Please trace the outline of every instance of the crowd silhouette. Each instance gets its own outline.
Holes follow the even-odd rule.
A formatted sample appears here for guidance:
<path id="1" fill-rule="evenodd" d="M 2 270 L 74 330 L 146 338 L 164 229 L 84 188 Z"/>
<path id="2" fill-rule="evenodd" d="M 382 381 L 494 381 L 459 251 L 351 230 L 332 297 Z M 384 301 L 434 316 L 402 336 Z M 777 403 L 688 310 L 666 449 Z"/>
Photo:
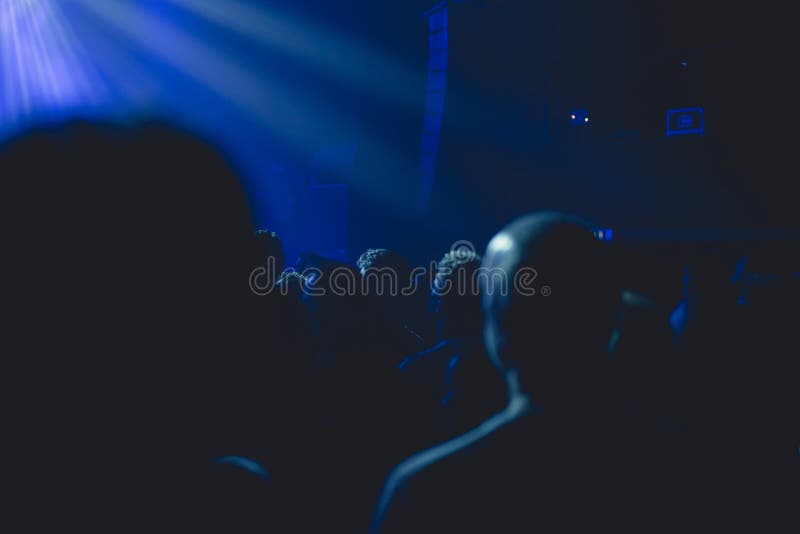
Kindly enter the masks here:
<path id="1" fill-rule="evenodd" d="M 157 121 L 129 127 L 77 122 L 27 133 L 0 147 L 4 244 L 3 273 L 6 481 L 28 530 L 276 532 L 507 532 L 796 530 L 800 436 L 797 327 L 800 280 L 790 267 L 779 273 L 762 273 L 745 258 L 709 253 L 687 266 L 683 298 L 675 310 L 626 286 L 613 247 L 595 237 L 593 224 L 569 213 L 537 212 L 517 218 L 496 234 L 483 254 L 453 249 L 430 268 L 417 270 L 397 251 L 370 248 L 352 265 L 308 253 L 288 262 L 278 234 L 255 230 L 235 170 L 210 144 Z M 254 291 L 252 274 L 270 263 L 263 289 Z M 396 277 L 394 290 L 382 284 L 384 272 Z"/>

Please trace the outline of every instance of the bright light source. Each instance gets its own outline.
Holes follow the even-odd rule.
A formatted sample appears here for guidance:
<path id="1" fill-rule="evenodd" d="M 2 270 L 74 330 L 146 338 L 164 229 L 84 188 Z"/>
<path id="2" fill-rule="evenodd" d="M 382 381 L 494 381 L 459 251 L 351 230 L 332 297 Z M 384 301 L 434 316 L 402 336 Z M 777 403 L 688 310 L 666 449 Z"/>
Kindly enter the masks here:
<path id="1" fill-rule="evenodd" d="M 585 123 L 588 123 L 589 122 L 589 118 L 587 117 L 585 117 L 584 120 Z"/>
<path id="2" fill-rule="evenodd" d="M 1 0 L 0 5 L 0 93 L 0 128 L 12 124 L 21 124 L 34 116 L 52 115 L 96 103 L 104 91 L 104 83 L 89 60 L 87 53 L 61 10 L 61 2 L 24 0 Z"/>
<path id="3" fill-rule="evenodd" d="M 576 119 L 576 115 L 574 114 L 572 114 L 571 117 L 572 120 L 575 120 Z"/>

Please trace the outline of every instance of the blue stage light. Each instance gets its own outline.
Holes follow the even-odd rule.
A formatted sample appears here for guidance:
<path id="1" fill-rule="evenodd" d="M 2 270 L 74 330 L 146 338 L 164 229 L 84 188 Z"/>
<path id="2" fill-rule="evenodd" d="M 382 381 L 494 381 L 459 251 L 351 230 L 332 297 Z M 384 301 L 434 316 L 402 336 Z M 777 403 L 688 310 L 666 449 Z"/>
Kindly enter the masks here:
<path id="1" fill-rule="evenodd" d="M 99 102 L 106 93 L 104 81 L 95 68 L 75 32 L 61 10 L 61 3 L 48 0 L 1 0 L 0 5 L 0 60 L 2 85 L 0 107 L 0 126 L 6 127 L 24 124 L 34 117 L 46 118 L 65 111 L 90 106 Z"/>
<path id="2" fill-rule="evenodd" d="M 603 241 L 613 241 L 613 229 L 606 228 L 608 229 L 596 229 L 594 233 L 596 238 Z"/>

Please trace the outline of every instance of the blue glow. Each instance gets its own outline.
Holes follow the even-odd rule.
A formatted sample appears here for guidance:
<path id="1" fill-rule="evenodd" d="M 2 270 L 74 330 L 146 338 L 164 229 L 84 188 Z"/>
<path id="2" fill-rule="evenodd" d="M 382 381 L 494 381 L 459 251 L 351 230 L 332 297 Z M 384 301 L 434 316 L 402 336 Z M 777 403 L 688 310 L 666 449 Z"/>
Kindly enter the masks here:
<path id="1" fill-rule="evenodd" d="M 598 229 L 594 231 L 595 235 L 598 240 L 607 241 L 612 241 L 614 233 L 613 229 L 607 228 L 602 229 Z"/>
<path id="2" fill-rule="evenodd" d="M 105 82 L 91 62 L 88 54 L 61 10 L 59 3 L 51 0 L 3 0 L 0 4 L 0 61 L 2 65 L 3 93 L 0 109 L 0 123 L 5 131 L 23 125 L 37 118 L 54 118 L 63 113 L 100 103 L 108 94 Z"/>
<path id="3" fill-rule="evenodd" d="M 666 127 L 666 136 L 685 135 L 697 135 L 702 136 L 705 132 L 704 111 L 702 107 L 693 107 L 689 108 L 672 109 L 667 112 Z"/>
<path id="4" fill-rule="evenodd" d="M 307 20 L 301 21 L 295 20 L 273 7 L 269 9 L 240 0 L 228 0 L 221 2 L 202 0 L 167 0 L 171 3 L 248 38 L 272 50 L 279 50 L 297 60 L 324 71 L 349 83 L 364 87 L 393 100 L 404 101 L 410 105 L 415 104 L 402 84 L 386 83 L 385 74 L 390 71 L 394 79 L 413 83 L 419 76 L 417 71 L 391 57 L 381 54 L 350 39 L 320 27 Z"/>
<path id="5" fill-rule="evenodd" d="M 286 145 L 309 154 L 331 143 L 356 143 L 360 133 L 349 116 L 315 95 L 312 86 L 287 83 L 287 76 L 252 65 L 240 48 L 220 46 L 208 36 L 213 31 L 237 35 L 257 44 L 270 45 L 273 53 L 283 52 L 321 70 L 332 72 L 346 81 L 375 88 L 386 69 L 378 70 L 378 65 L 393 65 L 410 85 L 416 82 L 403 66 L 335 34 L 253 4 L 227 1 L 223 9 L 191 0 L 152 3 L 129 0 L 75 0 L 66 4 L 49 0 L 1 0 L 0 5 L 0 41 L 4 85 L 0 119 L 9 131 L 23 118 L 65 112 L 81 115 L 85 108 L 98 109 L 98 113 L 116 116 L 141 112 L 166 115 L 199 130 L 219 132 L 221 122 L 230 122 L 235 112 L 237 121 L 253 122 L 274 132 Z M 405 92 L 401 85 L 382 81 L 383 96 L 396 99 Z M 192 13 L 206 18 L 218 28 L 199 30 L 188 22 Z M 383 155 L 390 165 L 404 166 L 387 149 Z M 209 109 L 208 92 L 225 104 Z M 178 13 L 164 13 L 166 4 L 178 6 Z M 73 31 L 72 24 L 80 26 L 80 32 Z"/>
<path id="6" fill-rule="evenodd" d="M 584 126 L 589 123 L 589 114 L 588 110 L 584 109 L 575 109 L 570 112 L 570 124 L 574 126 Z"/>
<path id="7" fill-rule="evenodd" d="M 426 88 L 425 119 L 424 117 L 420 165 L 420 180 L 417 195 L 417 210 L 424 213 L 430 205 L 441 136 L 446 90 L 448 50 L 448 11 L 445 6 L 428 12 L 429 44 L 428 77 Z"/>
<path id="8" fill-rule="evenodd" d="M 216 459 L 215 462 L 219 465 L 230 465 L 249 472 L 263 479 L 268 480 L 270 477 L 270 473 L 258 463 L 248 458 L 239 456 L 227 456 Z"/>
<path id="9" fill-rule="evenodd" d="M 286 6 L 242 0 L 221 3 L 196 0 L 0 0 L 0 141 L 39 124 L 77 118 L 135 122 L 140 116 L 162 119 L 199 134 L 227 153 L 242 175 L 246 191 L 253 199 L 255 223 L 260 227 L 276 229 L 292 243 L 311 243 L 308 234 L 320 234 L 299 224 L 299 208 L 309 194 L 296 188 L 300 167 L 332 147 L 357 147 L 350 160 L 366 157 L 394 173 L 418 179 L 423 207 L 430 198 L 443 107 L 432 94 L 444 89 L 444 72 L 433 72 L 428 81 L 431 108 L 438 105 L 439 111 L 426 116 L 423 154 L 410 154 L 393 139 L 374 138 L 354 115 L 365 107 L 416 110 L 423 72 L 381 48 L 359 41 L 358 34 L 327 26 Z M 339 178 L 360 195 L 389 213 L 402 214 L 408 204 L 381 180 L 365 172 L 332 170 L 330 179 Z M 447 32 L 438 35 L 439 47 Z M 312 248 L 325 249 L 316 240 Z M 326 228 L 337 221 L 326 221 Z"/>

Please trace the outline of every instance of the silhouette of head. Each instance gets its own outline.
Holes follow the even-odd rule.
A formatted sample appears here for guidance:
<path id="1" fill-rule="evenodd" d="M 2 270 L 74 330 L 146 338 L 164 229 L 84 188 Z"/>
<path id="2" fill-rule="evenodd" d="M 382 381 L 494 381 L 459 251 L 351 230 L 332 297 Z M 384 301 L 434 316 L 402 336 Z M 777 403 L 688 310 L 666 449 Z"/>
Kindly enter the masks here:
<path id="1" fill-rule="evenodd" d="M 386 249 L 369 249 L 361 255 L 357 261 L 357 267 L 363 276 L 368 269 L 393 269 L 399 276 L 403 276 L 407 282 L 408 275 L 411 271 L 410 265 L 407 259 L 396 252 Z"/>
<path id="2" fill-rule="evenodd" d="M 357 259 L 357 266 L 361 274 L 369 281 L 379 284 L 380 292 L 385 295 L 389 289 L 387 275 L 391 274 L 394 281 L 392 285 L 398 289 L 389 292 L 395 294 L 410 283 L 411 268 L 409 261 L 399 253 L 386 249 L 368 249 Z M 369 287 L 371 292 L 378 288 Z"/>
<path id="3" fill-rule="evenodd" d="M 404 257 L 396 252 L 386 249 L 368 249 L 358 259 L 357 266 L 364 279 L 364 287 L 369 295 L 377 298 L 379 309 L 388 323 L 398 325 L 406 324 L 413 311 L 413 300 L 403 293 L 404 290 L 408 291 L 411 285 L 411 269 L 409 261 Z"/>
<path id="4" fill-rule="evenodd" d="M 265 351 L 255 335 L 270 339 L 271 324 L 260 311 L 266 303 L 249 289 L 249 274 L 265 257 L 255 238 L 247 204 L 236 175 L 213 147 L 169 126 L 153 123 L 128 128 L 101 124 L 72 123 L 28 133 L 0 147 L 0 217 L 3 221 L 5 253 L 0 270 L 9 331 L 3 342 L 16 353 L 19 398 L 35 399 L 24 412 L 36 428 L 26 434 L 31 457 L 47 457 L 49 508 L 112 528 L 118 518 L 135 516 L 144 524 L 152 524 L 159 511 L 158 502 L 171 502 L 176 515 L 193 499 L 183 483 L 187 465 L 227 447 L 237 448 L 259 430 L 251 408 L 263 413 Z"/>
<path id="5" fill-rule="evenodd" d="M 29 351 L 46 355 L 51 368 L 67 367 L 63 373 L 51 372 L 78 392 L 82 387 L 103 388 L 117 399 L 125 395 L 140 396 L 137 404 L 142 413 L 168 412 L 166 404 L 158 403 L 168 396 L 211 402 L 226 397 L 224 383 L 259 374 L 242 372 L 256 361 L 244 359 L 246 332 L 262 319 L 256 311 L 262 302 L 249 290 L 249 272 L 264 261 L 251 225 L 249 209 L 238 180 L 226 162 L 211 146 L 167 125 L 152 122 L 131 128 L 76 122 L 30 133 L 10 142 L 0 153 L 0 172 L 3 176 L 3 219 L 15 222 L 7 241 L 9 257 L 2 267 L 5 279 L 16 281 L 12 302 L 29 305 L 33 313 L 19 316 L 19 332 L 36 331 L 47 334 L 29 337 Z M 50 353 L 73 354 L 69 359 L 51 358 Z M 216 387 L 210 387 L 210 376 L 220 379 Z"/>
<path id="6" fill-rule="evenodd" d="M 542 399 L 574 394 L 576 388 L 582 388 L 602 363 L 599 354 L 606 346 L 617 298 L 608 273 L 603 243 L 596 239 L 589 224 L 576 216 L 553 212 L 539 212 L 520 217 L 501 230 L 489 243 L 479 276 L 484 312 L 484 336 L 490 358 L 502 372 L 515 371 L 525 389 Z"/>

